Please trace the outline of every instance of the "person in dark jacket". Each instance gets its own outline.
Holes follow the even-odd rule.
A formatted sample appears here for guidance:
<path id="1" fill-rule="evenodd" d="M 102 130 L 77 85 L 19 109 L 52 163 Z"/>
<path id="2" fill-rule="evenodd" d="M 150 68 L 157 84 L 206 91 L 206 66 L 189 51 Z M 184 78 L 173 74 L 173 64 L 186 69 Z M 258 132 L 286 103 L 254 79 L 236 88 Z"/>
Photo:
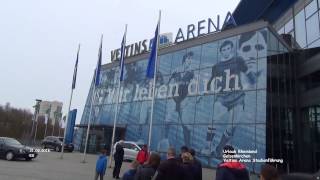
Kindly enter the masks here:
<path id="1" fill-rule="evenodd" d="M 194 168 L 193 168 L 195 176 L 195 180 L 202 180 L 202 166 L 200 161 L 196 159 L 195 155 L 196 153 L 194 149 L 189 149 L 189 151 L 193 158 L 193 164 Z"/>
<path id="2" fill-rule="evenodd" d="M 232 157 L 232 156 L 236 154 L 235 151 L 235 149 L 230 145 L 226 145 L 223 149 L 223 153 L 227 156 L 221 164 L 219 164 L 216 173 L 216 180 L 249 180 L 249 175 L 245 165 L 237 161 L 238 160 Z"/>
<path id="3" fill-rule="evenodd" d="M 184 180 L 195 180 L 195 175 L 196 177 L 195 170 L 193 164 L 193 159 L 192 155 L 188 152 L 184 152 L 181 156 L 182 160 L 182 164 L 181 164 L 183 172 Z"/>
<path id="4" fill-rule="evenodd" d="M 120 179 L 119 175 L 120 173 L 121 168 L 124 156 L 124 150 L 122 145 L 123 143 L 123 141 L 121 141 L 117 144 L 116 149 L 116 151 L 114 155 L 115 164 L 113 172 L 113 178 Z"/>
<path id="5" fill-rule="evenodd" d="M 156 153 L 152 153 L 149 158 L 147 162 L 143 165 L 138 168 L 136 173 L 135 176 L 134 180 L 151 180 L 155 174 L 158 167 L 160 163 L 160 155 Z"/>
<path id="6" fill-rule="evenodd" d="M 181 146 L 180 151 L 180 153 L 178 157 L 177 158 L 182 164 L 182 154 L 189 151 L 189 148 L 186 146 Z"/>
<path id="7" fill-rule="evenodd" d="M 95 180 L 98 180 L 98 177 L 100 177 L 100 180 L 103 180 L 103 176 L 105 175 L 107 163 L 107 159 L 106 155 L 107 153 L 105 149 L 104 148 L 101 152 L 101 153 L 98 158 L 96 163 L 96 167 Z"/>
<path id="8" fill-rule="evenodd" d="M 135 160 L 131 163 L 130 168 L 130 169 L 124 173 L 123 178 L 122 176 L 122 180 L 134 180 L 134 179 L 137 169 L 140 165 L 140 163 L 136 160 Z"/>
<path id="9" fill-rule="evenodd" d="M 174 148 L 169 148 L 167 152 L 167 160 L 161 162 L 157 171 L 157 175 L 156 180 L 183 180 L 183 171 L 181 166 L 181 162 L 174 156 L 176 156 L 176 152 Z"/>

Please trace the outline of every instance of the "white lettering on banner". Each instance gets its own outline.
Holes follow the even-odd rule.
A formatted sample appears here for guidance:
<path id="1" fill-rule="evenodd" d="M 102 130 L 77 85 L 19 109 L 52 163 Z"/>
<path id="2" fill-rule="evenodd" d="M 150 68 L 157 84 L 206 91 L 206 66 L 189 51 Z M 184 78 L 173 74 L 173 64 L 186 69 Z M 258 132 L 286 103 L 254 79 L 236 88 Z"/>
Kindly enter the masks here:
<path id="1" fill-rule="evenodd" d="M 127 95 L 130 94 L 130 90 L 126 89 L 125 89 L 123 94 L 122 101 L 123 102 L 128 102 L 128 100 Z"/>
<path id="2" fill-rule="evenodd" d="M 235 79 L 235 84 L 234 82 L 235 87 L 234 85 L 235 89 L 233 90 L 241 90 L 241 88 L 239 86 L 239 78 L 241 78 L 237 75 L 232 75 L 232 77 L 230 77 Z"/>
<path id="3" fill-rule="evenodd" d="M 213 79 L 210 85 L 210 90 L 213 90 L 213 93 L 219 93 L 217 92 L 221 91 L 222 87 L 218 87 L 218 82 L 222 82 L 222 77 L 217 77 L 213 78 Z M 209 92 L 207 91 L 207 93 L 211 93 Z"/>
<path id="4" fill-rule="evenodd" d="M 188 86 L 188 95 L 192 95 L 190 96 L 194 95 L 197 95 L 198 91 L 198 80 L 192 79 L 189 85 Z"/>
<path id="5" fill-rule="evenodd" d="M 187 91 L 187 96 L 192 96 L 206 94 L 211 94 L 221 92 L 226 92 L 234 90 L 241 90 L 241 87 L 239 85 L 239 80 L 240 78 L 238 74 L 231 74 L 229 68 L 224 71 L 224 76 L 219 76 L 212 78 L 211 82 L 209 85 L 210 80 L 207 78 L 200 79 L 200 77 L 196 77 L 189 82 L 187 87 L 183 86 Z M 152 100 L 152 92 L 153 88 L 152 83 L 150 80 L 148 87 L 142 87 L 138 84 L 135 85 L 135 92 L 132 92 L 132 90 L 121 88 L 120 91 L 120 102 L 125 102 L 147 100 Z M 181 84 L 186 84 L 186 82 L 174 82 L 176 83 L 164 84 L 157 87 L 155 94 L 157 99 L 171 98 L 179 96 L 179 88 L 182 88 Z M 117 93 L 116 89 L 107 89 L 107 103 L 115 103 L 116 101 Z M 128 99 L 131 93 L 134 95 L 132 99 Z M 223 79 L 225 79 L 225 83 L 226 84 L 222 85 Z M 200 91 L 199 87 L 203 87 Z M 235 88 L 229 88 L 233 86 Z"/>
<path id="6" fill-rule="evenodd" d="M 169 91 L 168 98 L 172 98 L 173 97 L 179 96 L 178 92 L 179 84 L 175 83 L 171 84 L 169 84 Z"/>
<path id="7" fill-rule="evenodd" d="M 149 83 L 149 87 L 148 100 L 152 100 L 153 94 L 152 96 L 153 87 L 153 83 L 151 80 Z M 155 94 L 156 94 L 156 93 L 155 92 Z"/>
<path id="8" fill-rule="evenodd" d="M 139 89 L 139 84 L 137 84 L 136 86 L 135 97 L 134 95 L 133 101 L 137 101 L 141 98 L 139 98 L 139 92 L 140 94 Z"/>
<path id="9" fill-rule="evenodd" d="M 141 88 L 140 91 L 140 96 L 139 100 L 148 100 L 148 90 L 145 88 Z"/>
<path id="10" fill-rule="evenodd" d="M 167 97 L 167 95 L 168 89 L 166 85 L 161 85 L 158 89 L 157 97 L 160 99 L 163 99 Z"/>
<path id="11" fill-rule="evenodd" d="M 230 69 L 226 69 L 224 72 L 226 73 L 226 82 L 225 89 L 222 91 L 230 91 L 231 90 L 230 87 L 230 82 L 231 78 L 230 73 Z"/>
<path id="12" fill-rule="evenodd" d="M 209 81 L 208 79 L 205 79 L 203 80 L 204 88 L 202 93 L 205 94 L 209 93 L 208 92 L 208 88 L 207 88 Z"/>
<path id="13" fill-rule="evenodd" d="M 107 92 L 108 92 L 107 95 L 108 93 L 107 102 L 110 103 L 115 103 L 113 102 L 115 95 L 115 89 L 108 89 Z"/>

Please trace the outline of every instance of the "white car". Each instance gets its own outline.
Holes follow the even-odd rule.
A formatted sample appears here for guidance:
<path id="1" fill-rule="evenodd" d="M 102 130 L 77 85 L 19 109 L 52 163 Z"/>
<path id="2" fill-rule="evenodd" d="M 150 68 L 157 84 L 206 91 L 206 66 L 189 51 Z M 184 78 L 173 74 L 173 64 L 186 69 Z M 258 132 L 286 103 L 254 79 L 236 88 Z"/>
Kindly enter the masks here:
<path id="1" fill-rule="evenodd" d="M 135 160 L 139 151 L 141 150 L 142 146 L 141 144 L 137 144 L 136 142 L 128 141 L 122 141 L 122 143 L 121 144 L 124 150 L 124 160 Z M 113 154 L 115 153 L 116 147 L 121 141 L 117 141 L 119 142 L 116 142 L 113 148 Z"/>

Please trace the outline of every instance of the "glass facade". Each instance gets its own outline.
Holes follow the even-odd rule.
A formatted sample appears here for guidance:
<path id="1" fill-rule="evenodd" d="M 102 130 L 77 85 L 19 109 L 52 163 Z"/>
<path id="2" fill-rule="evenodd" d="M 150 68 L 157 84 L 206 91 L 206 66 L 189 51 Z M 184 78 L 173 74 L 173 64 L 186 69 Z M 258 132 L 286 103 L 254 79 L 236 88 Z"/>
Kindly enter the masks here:
<path id="1" fill-rule="evenodd" d="M 319 105 L 315 105 L 313 106 L 307 107 L 303 109 L 302 114 L 303 118 L 302 119 L 302 127 L 301 127 L 304 133 L 301 139 L 302 139 L 302 143 L 304 148 L 310 149 L 310 154 L 302 154 L 302 159 L 304 159 L 312 163 L 310 163 L 306 165 L 305 169 L 312 169 L 312 167 L 320 167 L 319 160 L 320 162 L 320 143 L 319 145 L 320 139 L 320 107 Z"/>
<path id="2" fill-rule="evenodd" d="M 267 28 L 256 30 L 231 37 L 169 53 L 160 55 L 157 68 L 156 85 L 156 96 L 154 104 L 152 131 L 151 150 L 165 153 L 170 146 L 178 149 L 184 145 L 194 148 L 199 158 L 204 165 L 214 167 L 222 161 L 222 148 L 227 144 L 233 145 L 236 149 L 249 150 L 257 150 L 257 154 L 253 154 L 251 158 L 266 158 L 266 122 L 267 100 L 267 57 L 288 51 Z M 147 143 L 151 117 L 152 87 L 152 80 L 146 78 L 145 73 L 147 66 L 147 58 L 125 64 L 124 80 L 121 84 L 119 108 L 117 126 L 126 127 L 125 140 Z M 112 126 L 116 107 L 118 67 L 102 69 L 102 83 L 96 90 L 95 100 L 93 104 L 92 118 L 91 122 L 95 125 L 103 124 Z M 92 93 L 92 87 L 90 90 L 80 124 L 87 124 L 89 116 Z M 251 162 L 246 164 L 249 169 L 258 172 L 261 164 Z"/>
<path id="3" fill-rule="evenodd" d="M 297 130 L 293 128 L 296 121 L 294 121 L 294 117 L 296 117 L 296 107 L 294 99 L 296 91 L 295 84 L 294 67 L 295 58 L 293 53 L 285 53 L 281 54 L 275 55 L 267 57 L 267 65 L 268 69 L 267 78 L 267 120 L 266 124 L 267 128 L 267 140 L 266 151 L 268 156 L 271 157 L 284 160 L 284 163 L 277 164 L 278 169 L 284 171 L 293 170 L 296 166 L 297 162 L 294 162 L 295 158 L 293 158 L 294 150 L 296 150 L 293 145 L 295 144 L 293 136 Z"/>
<path id="4" fill-rule="evenodd" d="M 302 9 L 293 16 L 291 16 L 295 18 L 292 18 L 279 28 L 278 29 L 278 33 L 281 34 L 291 34 L 293 38 L 294 37 L 296 41 L 300 46 L 302 48 L 308 48 L 319 47 L 320 45 L 320 27 L 319 20 L 320 22 L 319 15 L 319 0 L 313 0 Z M 292 11 L 292 9 L 289 10 Z"/>

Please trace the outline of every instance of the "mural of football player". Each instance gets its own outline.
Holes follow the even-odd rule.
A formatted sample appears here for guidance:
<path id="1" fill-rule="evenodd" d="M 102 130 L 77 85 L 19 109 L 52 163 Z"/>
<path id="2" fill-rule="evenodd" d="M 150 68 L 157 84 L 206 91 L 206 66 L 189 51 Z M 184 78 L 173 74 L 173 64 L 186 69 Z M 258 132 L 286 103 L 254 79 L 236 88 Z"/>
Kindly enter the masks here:
<path id="1" fill-rule="evenodd" d="M 214 103 L 219 103 L 228 110 L 225 113 L 229 114 L 229 117 L 227 121 L 223 121 L 226 123 L 232 123 L 234 115 L 234 109 L 238 107 L 244 107 L 244 100 L 245 94 L 242 90 L 242 85 L 240 79 L 240 74 L 246 72 L 248 69 L 244 60 L 240 57 L 236 56 L 235 44 L 230 40 L 226 40 L 222 42 L 219 50 L 221 57 L 220 61 L 212 67 L 212 75 L 208 83 L 208 87 L 215 87 L 214 91 L 219 90 L 215 96 Z M 235 131 L 235 125 L 230 127 L 226 128 L 214 152 L 212 152 L 214 156 L 219 159 L 222 158 L 222 150 L 224 146 L 228 143 Z M 214 83 L 214 86 L 211 86 L 211 83 Z M 221 78 L 219 80 L 215 78 Z"/>
<path id="2" fill-rule="evenodd" d="M 267 44 L 266 39 L 267 35 L 266 31 L 259 31 L 257 32 L 247 33 L 240 36 L 238 43 L 239 48 L 238 53 L 239 56 L 235 56 L 234 42 L 227 40 L 220 45 L 221 61 L 212 67 L 212 76 L 208 84 L 208 88 L 213 82 L 215 88 L 221 90 L 215 95 L 215 99 L 214 103 L 219 103 L 228 110 L 224 114 L 216 116 L 217 119 L 224 119 L 224 123 L 233 124 L 224 130 L 220 140 L 213 151 L 212 149 L 210 153 L 218 159 L 222 159 L 222 150 L 225 145 L 229 143 L 236 130 L 236 126 L 232 123 L 241 121 L 240 116 L 235 116 L 235 114 L 241 115 L 243 119 L 245 115 L 245 90 L 256 88 L 257 81 L 263 70 L 257 70 L 257 58 L 259 53 L 266 53 Z M 222 77 L 221 81 L 216 80 L 215 77 Z M 211 143 L 213 141 L 213 137 L 209 139 L 206 140 Z M 229 88 L 225 86 L 229 84 Z M 230 90 L 228 91 L 222 91 L 224 90 Z"/>
<path id="3" fill-rule="evenodd" d="M 183 133 L 184 141 L 184 145 L 189 146 L 190 146 L 191 132 L 189 128 L 183 123 L 183 102 L 186 98 L 188 95 L 188 86 L 194 77 L 194 73 L 191 69 L 191 65 L 193 60 L 194 52 L 190 51 L 183 56 L 182 61 L 182 66 L 177 67 L 173 72 L 170 77 L 168 81 L 168 85 L 171 82 L 180 84 L 178 86 L 178 96 L 173 96 L 173 99 L 175 103 L 175 110 L 178 114 L 178 122 L 181 126 Z M 170 127 L 171 122 L 166 117 L 165 122 L 164 139 L 161 140 L 158 144 L 158 149 L 165 150 L 169 148 L 170 144 L 168 138 Z M 173 94 L 174 94 L 176 90 L 174 87 L 172 92 L 169 92 Z"/>
<path id="4" fill-rule="evenodd" d="M 246 33 L 240 36 L 239 41 L 239 47 L 238 52 L 239 56 L 243 58 L 247 64 L 248 70 L 246 74 L 242 74 L 241 79 L 243 85 L 243 89 L 253 89 L 257 83 L 258 78 L 261 76 L 262 70 L 257 70 L 257 56 L 260 57 L 266 57 L 267 49 L 267 31 L 265 30 L 261 30 L 261 31 Z"/>

